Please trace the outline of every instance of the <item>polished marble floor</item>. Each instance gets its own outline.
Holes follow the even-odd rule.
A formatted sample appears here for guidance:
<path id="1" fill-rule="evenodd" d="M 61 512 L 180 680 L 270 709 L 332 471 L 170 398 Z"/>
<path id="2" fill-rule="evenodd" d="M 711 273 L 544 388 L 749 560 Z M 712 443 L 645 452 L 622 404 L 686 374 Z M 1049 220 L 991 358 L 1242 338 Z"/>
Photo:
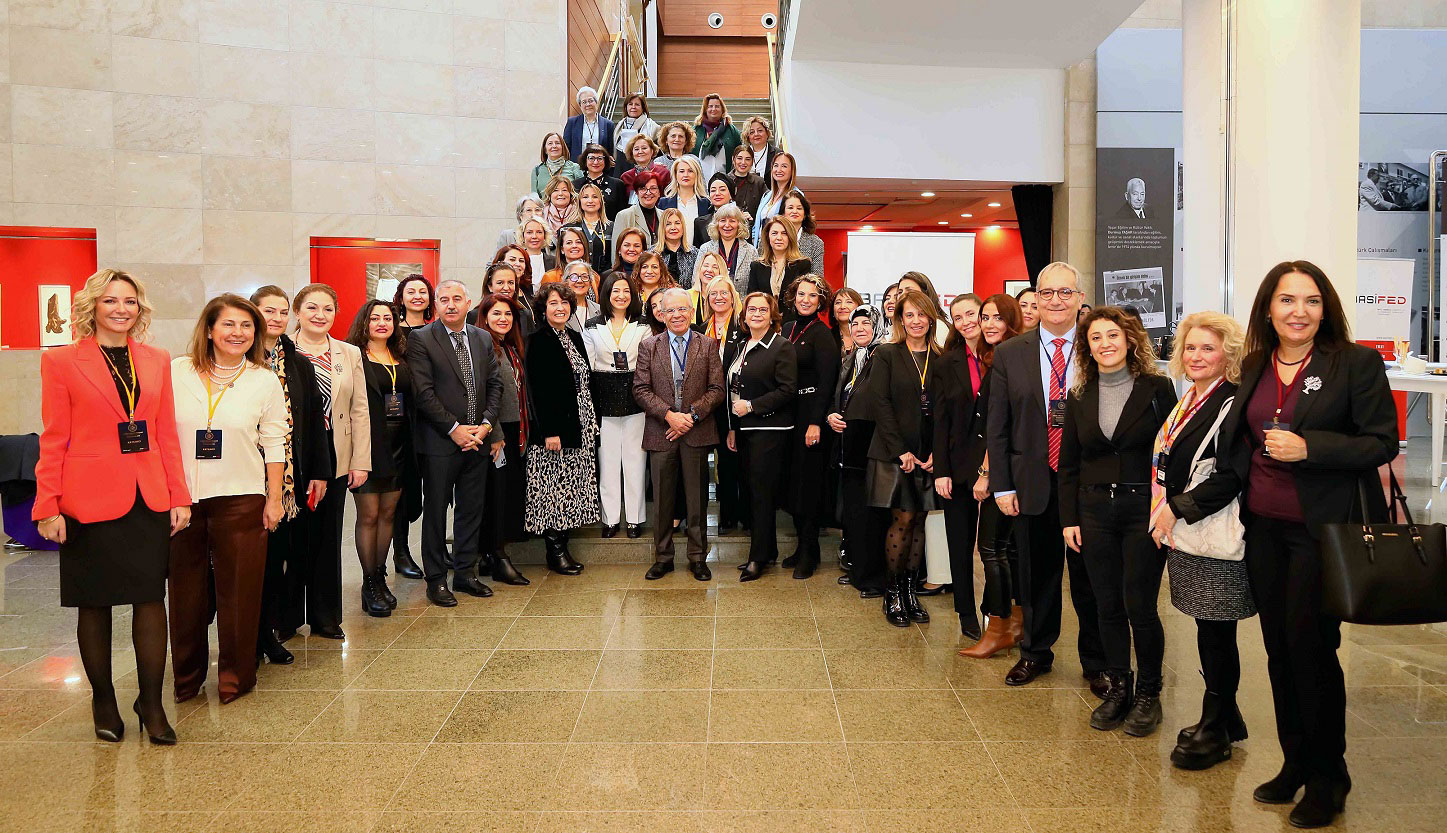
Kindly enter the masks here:
<path id="1" fill-rule="evenodd" d="M 497 587 L 492 599 L 467 598 L 451 611 L 428 606 L 420 582 L 393 581 L 401 606 L 390 619 L 368 619 L 357 612 L 355 563 L 346 566 L 347 642 L 295 637 L 296 665 L 261 667 L 257 691 L 223 708 L 212 684 L 202 698 L 171 708 L 181 745 L 165 749 L 142 744 L 134 720 L 118 746 L 92 740 L 87 684 L 75 652 L 73 613 L 59 608 L 54 555 L 21 551 L 0 559 L 0 831 L 617 831 L 952 831 L 1157 831 L 1214 833 L 1282 830 L 1288 809 L 1256 805 L 1249 792 L 1280 765 L 1259 629 L 1253 619 L 1240 629 L 1245 676 L 1241 700 L 1251 734 L 1228 763 L 1201 774 L 1176 771 L 1167 761 L 1177 728 L 1195 720 L 1201 694 L 1192 624 L 1161 599 L 1167 634 L 1166 724 L 1150 739 L 1092 731 L 1086 722 L 1094 701 L 1080 678 L 1069 613 L 1054 673 L 1021 690 L 1000 682 L 1015 655 L 980 662 L 956 657 L 957 631 L 948 596 L 929 599 L 932 624 L 898 630 L 883 623 L 878 605 L 837 584 L 832 563 L 806 582 L 778 570 L 750 585 L 737 583 L 740 539 L 723 539 L 711 583 L 703 585 L 681 569 L 659 582 L 643 581 L 644 564 L 614 564 L 626 550 L 580 547 L 599 556 L 580 577 L 560 577 L 529 564 L 530 588 Z M 1447 627 L 1348 628 L 1341 653 L 1349 689 L 1349 759 L 1355 783 L 1340 830 L 1433 833 L 1447 830 Z M 126 614 L 117 613 L 115 662 L 121 701 L 135 685 Z M 1417 507 L 1428 498 L 1425 483 L 1413 480 Z"/>

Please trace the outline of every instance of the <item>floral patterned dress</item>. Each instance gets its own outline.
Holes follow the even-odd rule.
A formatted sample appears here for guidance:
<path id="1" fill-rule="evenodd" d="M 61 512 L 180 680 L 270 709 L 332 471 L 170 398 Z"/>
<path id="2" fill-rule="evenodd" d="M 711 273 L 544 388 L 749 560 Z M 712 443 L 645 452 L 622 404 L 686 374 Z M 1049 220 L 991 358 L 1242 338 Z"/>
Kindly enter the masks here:
<path id="1" fill-rule="evenodd" d="M 590 370 L 587 358 L 578 350 L 566 332 L 557 333 L 572 368 L 581 430 L 580 447 L 551 451 L 540 445 L 530 445 L 527 450 L 527 486 L 526 531 L 535 534 L 548 530 L 568 530 L 597 522 L 599 518 L 599 498 L 596 455 L 598 424 L 589 388 Z"/>

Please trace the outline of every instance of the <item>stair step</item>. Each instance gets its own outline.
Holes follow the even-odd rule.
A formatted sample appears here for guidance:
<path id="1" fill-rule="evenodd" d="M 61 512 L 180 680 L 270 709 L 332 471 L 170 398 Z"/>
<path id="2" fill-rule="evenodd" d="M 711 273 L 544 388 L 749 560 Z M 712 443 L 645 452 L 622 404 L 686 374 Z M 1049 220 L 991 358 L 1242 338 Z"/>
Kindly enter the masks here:
<path id="1" fill-rule="evenodd" d="M 620 530 L 618 537 L 611 539 L 601 538 L 596 528 L 576 532 L 569 540 L 569 550 L 578 561 L 587 564 L 648 564 L 654 561 L 653 552 L 652 527 L 645 527 L 643 536 L 637 539 L 627 539 L 625 530 Z M 750 538 L 736 533 L 720 537 L 711 528 L 708 538 L 710 552 L 722 561 L 746 561 Z M 515 564 L 544 564 L 545 547 L 540 537 L 525 542 L 508 545 L 507 552 Z M 824 563 L 836 563 L 840 540 L 837 535 L 821 534 L 820 548 Z M 796 539 L 791 530 L 780 529 L 777 538 L 781 557 L 787 556 L 793 549 Z M 686 537 L 680 530 L 674 537 L 676 560 L 681 561 L 685 559 Z"/>
<path id="2" fill-rule="evenodd" d="M 691 124 L 697 116 L 702 96 L 668 96 L 664 97 L 649 98 L 648 103 L 650 116 L 661 125 L 673 121 L 681 121 Z M 771 118 L 772 113 L 769 98 L 761 99 L 726 99 L 731 117 L 736 124 L 740 124 L 749 117 L 756 116 Z"/>

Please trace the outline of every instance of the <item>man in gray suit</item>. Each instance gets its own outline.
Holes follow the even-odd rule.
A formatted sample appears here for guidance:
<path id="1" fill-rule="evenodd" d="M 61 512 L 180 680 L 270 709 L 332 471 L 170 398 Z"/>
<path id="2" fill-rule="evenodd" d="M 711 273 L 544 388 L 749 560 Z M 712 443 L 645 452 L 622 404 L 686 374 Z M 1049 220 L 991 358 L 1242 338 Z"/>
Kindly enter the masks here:
<path id="1" fill-rule="evenodd" d="M 706 462 L 709 450 L 719 442 L 713 411 L 722 404 L 724 396 L 723 373 L 717 341 L 690 328 L 693 305 L 688 292 L 676 286 L 664 291 L 662 316 L 668 329 L 640 343 L 633 390 L 634 398 L 647 415 L 642 447 L 649 452 L 655 501 L 655 561 L 644 577 L 656 581 L 673 570 L 674 551 L 672 521 L 678 478 L 683 477 L 686 505 L 687 555 L 694 578 L 705 582 L 712 577 L 707 565 L 706 512 Z"/>
<path id="2" fill-rule="evenodd" d="M 464 321 L 470 304 L 466 287 L 458 280 L 443 280 L 435 290 L 436 321 L 412 331 L 407 340 L 407 362 L 414 381 L 414 396 L 418 412 L 413 419 L 415 443 L 424 486 L 422 558 L 428 599 L 445 608 L 458 604 L 446 581 L 448 568 L 453 572 L 452 590 L 482 597 L 493 595 L 491 589 L 479 579 L 476 572 L 489 455 L 487 440 L 496 420 L 503 384 L 489 333 Z M 450 557 L 446 545 L 446 516 L 449 503 L 454 504 L 454 547 Z"/>
<path id="3" fill-rule="evenodd" d="M 1073 385 L 1077 311 L 1084 299 L 1077 270 L 1065 262 L 1054 262 L 1042 269 L 1036 283 L 1040 317 L 1038 327 L 1001 344 L 995 351 L 986 430 L 990 488 L 1003 515 L 1016 516 L 1013 528 L 1019 555 L 1019 594 L 1024 614 L 1020 659 L 1004 678 L 1008 685 L 1023 686 L 1053 669 L 1053 645 L 1061 630 L 1063 572 L 1068 563 L 1072 602 L 1079 621 L 1078 650 L 1084 674 L 1096 696 L 1105 696 L 1105 662 L 1094 595 L 1079 552 L 1065 548 L 1059 512 L 1058 468 L 1067 393 Z"/>

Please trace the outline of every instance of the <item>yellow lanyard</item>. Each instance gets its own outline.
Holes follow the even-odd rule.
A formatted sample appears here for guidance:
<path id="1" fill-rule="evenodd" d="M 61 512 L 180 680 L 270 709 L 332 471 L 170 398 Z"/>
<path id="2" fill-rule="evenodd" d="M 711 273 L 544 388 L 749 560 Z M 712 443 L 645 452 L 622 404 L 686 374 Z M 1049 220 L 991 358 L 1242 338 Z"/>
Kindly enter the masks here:
<path id="1" fill-rule="evenodd" d="M 208 419 L 206 428 L 207 434 L 207 438 L 209 439 L 214 416 L 225 393 L 235 382 L 223 386 L 213 400 L 212 395 L 211 381 L 208 374 L 205 383 L 208 399 Z"/>
<path id="2" fill-rule="evenodd" d="M 922 370 L 919 370 L 920 376 L 920 384 L 922 391 L 925 387 L 926 379 L 931 350 L 926 345 L 926 356 Z M 919 365 L 918 360 L 915 360 L 911 352 L 911 358 L 918 371 Z"/>
<path id="3" fill-rule="evenodd" d="M 138 382 L 133 357 L 128 349 L 127 356 L 131 374 L 129 384 L 120 372 L 118 367 L 103 348 L 102 354 L 120 382 L 121 386 L 125 393 L 126 401 L 126 413 L 128 420 L 128 427 L 134 430 L 135 426 L 134 414 L 136 405 Z"/>
<path id="4" fill-rule="evenodd" d="M 608 328 L 616 344 L 621 350 L 621 337 L 628 323 L 625 319 L 615 330 L 615 324 L 611 318 L 608 322 Z"/>
<path id="5" fill-rule="evenodd" d="M 395 363 L 385 363 L 378 360 L 377 356 L 369 351 L 369 354 L 375 363 L 383 367 L 390 379 L 391 383 L 391 393 L 395 394 L 397 390 L 397 372 Z"/>

